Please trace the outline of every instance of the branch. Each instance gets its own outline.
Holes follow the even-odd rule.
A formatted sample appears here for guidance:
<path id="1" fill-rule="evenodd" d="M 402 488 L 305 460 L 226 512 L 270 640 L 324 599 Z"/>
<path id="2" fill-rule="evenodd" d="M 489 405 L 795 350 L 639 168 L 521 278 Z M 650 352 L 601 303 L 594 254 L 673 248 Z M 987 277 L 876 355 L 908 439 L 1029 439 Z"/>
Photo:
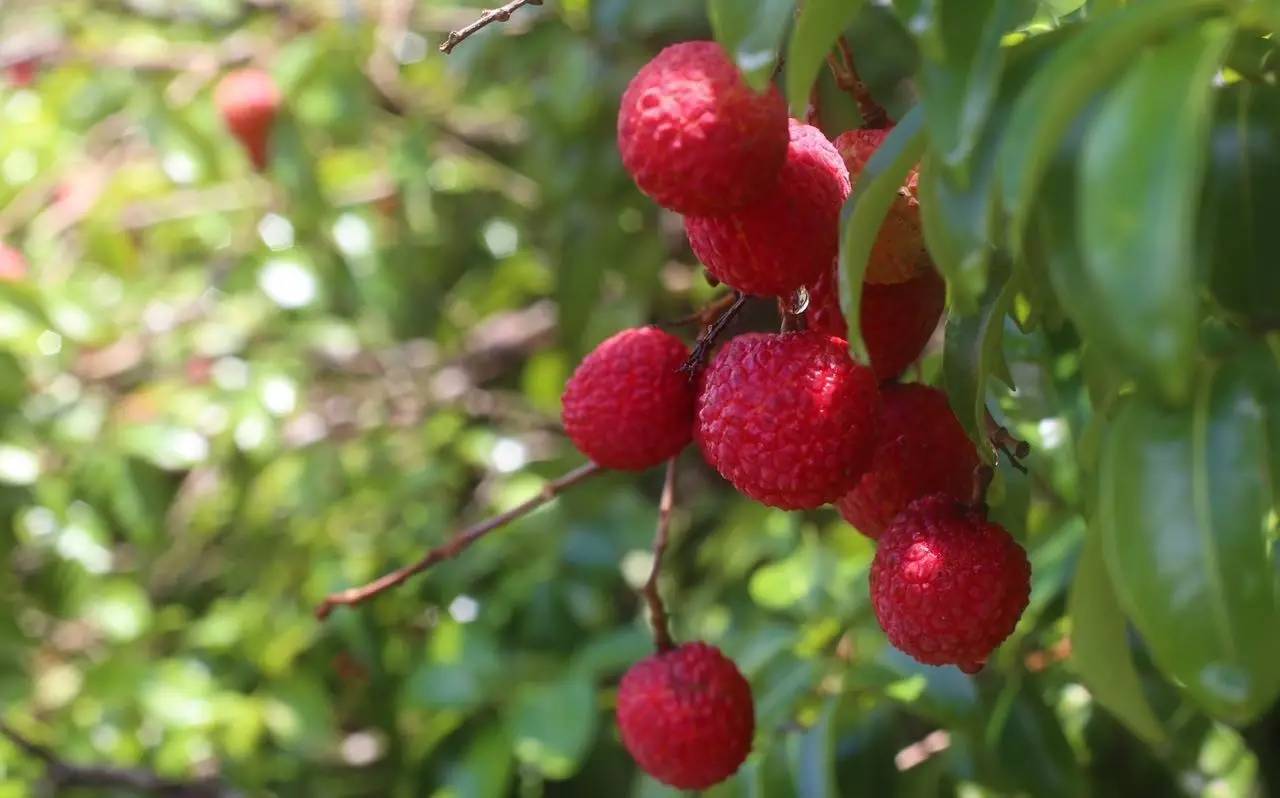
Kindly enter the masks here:
<path id="1" fill-rule="evenodd" d="M 219 779 L 209 778 L 185 781 L 164 778 L 151 771 L 138 768 L 122 768 L 92 765 L 79 765 L 65 761 L 49 748 L 31 741 L 4 722 L 0 721 L 0 734 L 27 755 L 42 762 L 45 766 L 44 778 L 55 794 L 64 789 L 79 788 L 122 789 L 174 798 L 227 798 L 235 793 L 223 787 Z"/>
<path id="2" fill-rule="evenodd" d="M 668 545 L 671 516 L 675 501 L 675 485 L 677 457 L 673 457 L 668 463 L 662 492 L 659 504 L 659 514 L 653 546 L 653 562 L 650 574 L 641 592 L 648 606 L 655 645 L 660 652 L 672 649 L 674 645 L 669 629 L 667 613 L 658 589 L 658 580 L 661 569 L 662 559 Z"/>
<path id="3" fill-rule="evenodd" d="M 1011 465 L 1020 472 L 1027 473 L 1027 468 L 1021 461 L 1029 456 L 1031 448 L 1029 443 L 1014 436 L 1008 429 L 997 422 L 988 410 L 985 419 L 987 436 L 991 445 L 997 452 L 1002 453 L 1008 458 Z"/>
<path id="4" fill-rule="evenodd" d="M 837 40 L 840 53 L 839 59 L 829 53 L 827 60 L 838 87 L 850 94 L 857 104 L 862 117 L 864 128 L 888 128 L 892 123 L 886 110 L 877 103 L 857 73 L 850 46 L 846 37 L 842 35 Z"/>
<path id="5" fill-rule="evenodd" d="M 509 510 L 461 531 L 444 544 L 429 551 L 418 561 L 390 572 L 362 586 L 352 588 L 329 595 L 315 610 L 316 617 L 322 620 L 328 617 L 336 607 L 357 605 L 393 588 L 442 561 L 456 557 L 472 544 L 492 531 L 531 512 L 552 500 L 569 488 L 605 470 L 599 465 L 590 462 L 543 486 L 537 495 Z"/>
<path id="6" fill-rule="evenodd" d="M 505 22 L 509 20 L 514 12 L 524 6 L 529 5 L 541 6 L 544 0 L 512 0 L 501 7 L 486 11 L 475 21 L 460 29 L 450 32 L 445 40 L 439 47 L 440 52 L 450 54 L 457 45 L 479 31 L 491 24 L 498 21 Z"/>
<path id="7" fill-rule="evenodd" d="M 703 331 L 699 336 L 691 354 L 684 364 L 680 367 L 680 371 L 685 373 L 692 381 L 704 364 L 711 349 L 724 329 L 741 310 L 747 299 L 747 295 L 735 291 L 733 303 L 711 323 Z"/>

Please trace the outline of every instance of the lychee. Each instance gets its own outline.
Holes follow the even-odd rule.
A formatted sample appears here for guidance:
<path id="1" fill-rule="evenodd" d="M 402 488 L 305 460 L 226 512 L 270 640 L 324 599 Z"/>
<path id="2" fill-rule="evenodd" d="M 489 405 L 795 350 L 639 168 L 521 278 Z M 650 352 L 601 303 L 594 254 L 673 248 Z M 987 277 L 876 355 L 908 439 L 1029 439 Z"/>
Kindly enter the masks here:
<path id="1" fill-rule="evenodd" d="M 720 46 L 712 41 L 692 41 L 666 47 L 637 73 L 622 96 L 617 128 L 618 144 L 623 163 L 640 189 L 660 205 L 681 214 L 720 214 L 746 206 L 775 184 L 787 150 L 787 115 L 785 101 L 775 86 L 760 94 L 746 84 L 739 71 Z"/>
<path id="2" fill-rule="evenodd" d="M 906 281 L 917 275 L 930 264 L 925 245 L 917 195 L 918 171 L 913 169 L 896 196 L 880 229 L 870 255 L 865 274 L 868 283 L 894 283 Z M 845 132 L 836 138 L 835 146 L 843 158 L 850 175 L 851 182 L 855 185 L 867 162 L 889 133 L 889 129 L 856 129 Z"/>
<path id="3" fill-rule="evenodd" d="M 838 247 L 840 209 L 850 190 L 847 171 L 836 150 L 818 129 L 791 119 L 786 159 L 776 184 L 756 201 L 736 212 L 713 216 L 685 216 L 685 229 L 694 252 L 714 278 L 745 293 L 763 296 L 786 296 L 810 282 L 830 266 Z"/>
<path id="4" fill-rule="evenodd" d="M 28 266 L 25 257 L 17 250 L 5 244 L 0 244 L 0 282 L 15 282 L 23 279 L 27 276 Z"/>
<path id="5" fill-rule="evenodd" d="M 869 465 L 875 444 L 880 405 L 877 382 L 871 369 L 851 360 L 845 341 L 813 331 L 776 334 L 749 333 L 729 340 L 703 374 L 694 433 L 706 461 L 741 492 L 765 504 L 785 509 L 811 509 L 835 500 L 852 489 Z"/>
<path id="6" fill-rule="evenodd" d="M 919 499 L 904 511 L 881 536 L 870 573 L 870 593 L 875 613 L 891 644 L 926 665 L 955 664 L 968 673 L 979 671 L 992 651 L 1011 634 L 1028 603 L 1030 591 L 1030 566 L 1024 550 L 1002 527 L 987 520 L 982 513 L 942 494 Z"/>
<path id="7" fill-rule="evenodd" d="M 711 645 L 695 641 L 652 656 L 632 666 L 623 678 L 618 692 L 617 719 L 625 747 L 643 770 L 659 781 L 681 790 L 703 790 L 733 775 L 750 752 L 755 724 L 751 688 L 734 663 Z"/>
<path id="8" fill-rule="evenodd" d="M 860 305 L 860 327 L 872 367 L 881 381 L 896 378 L 912 363 L 917 360 L 937 327 L 945 305 L 946 285 L 931 264 L 926 264 L 920 275 L 903 282 L 887 284 L 864 283 Z M 848 336 L 847 325 L 839 304 L 837 277 L 833 268 L 825 272 L 808 289 L 810 301 L 806 319 L 809 328 L 842 338 Z"/>
<path id="9" fill-rule="evenodd" d="M 627 329 L 604 341 L 583 359 L 567 383 L 562 399 L 562 420 L 566 433 L 581 452 L 601 466 L 622 470 L 644 470 L 675 456 L 691 440 L 695 393 L 686 375 L 679 371 L 690 352 L 682 340 L 654 327 Z"/>
<path id="10" fill-rule="evenodd" d="M 935 388 L 918 384 L 889 384 L 881 388 L 882 407 L 878 441 L 870 466 L 854 488 L 836 503 L 840 513 L 850 524 L 869 537 L 878 538 L 897 515 L 915 500 L 934 494 L 943 494 L 958 500 L 968 499 L 973 491 L 975 470 L 981 465 L 976 449 L 951 409 L 946 395 Z"/>
<path id="11" fill-rule="evenodd" d="M 269 73 L 257 68 L 243 68 L 229 73 L 222 78 L 214 91 L 214 101 L 228 128 L 246 149 L 253 165 L 260 170 L 265 169 L 269 159 L 270 133 L 281 102 L 281 94 L 274 80 Z"/>

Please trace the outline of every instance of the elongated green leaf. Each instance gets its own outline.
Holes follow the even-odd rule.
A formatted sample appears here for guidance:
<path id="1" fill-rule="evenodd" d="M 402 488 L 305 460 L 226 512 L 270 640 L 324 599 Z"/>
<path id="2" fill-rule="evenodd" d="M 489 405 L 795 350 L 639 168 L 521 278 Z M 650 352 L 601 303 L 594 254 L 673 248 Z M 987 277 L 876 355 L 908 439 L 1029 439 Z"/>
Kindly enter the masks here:
<path id="1" fill-rule="evenodd" d="M 1186 409 L 1168 410 L 1137 394 L 1123 399 L 1104 446 L 1096 520 L 1102 538 L 1105 560 L 1122 606 L 1142 634 L 1160 667 L 1182 683 L 1193 699 L 1213 715 L 1234 722 L 1248 722 L 1280 695 L 1280 609 L 1265 540 L 1267 517 L 1273 502 L 1268 471 L 1268 433 L 1262 394 L 1245 357 L 1207 368 L 1199 375 L 1193 403 Z"/>
<path id="2" fill-rule="evenodd" d="M 838 794 L 835 776 L 835 727 L 834 718 L 839 701 L 839 697 L 830 697 L 825 702 L 816 722 L 809 728 L 797 734 L 789 735 L 787 741 L 787 750 L 794 792 L 796 798 L 836 798 Z"/>
<path id="3" fill-rule="evenodd" d="M 1071 665 L 1098 702 L 1137 735 L 1152 745 L 1163 745 L 1166 737 L 1162 726 L 1144 696 L 1141 681 L 1129 652 L 1125 619 L 1109 577 L 1103 556 L 1101 531 L 1095 527 L 1087 534 L 1068 602 L 1068 610 L 1071 620 Z"/>
<path id="4" fill-rule="evenodd" d="M 793 0 L 709 0 L 708 12 L 716 39 L 733 58 L 749 84 L 757 90 L 762 90 L 767 86 L 775 68 L 781 42 L 793 9 Z"/>
<path id="5" fill-rule="evenodd" d="M 848 341 L 853 355 L 864 360 L 866 356 L 860 330 L 860 304 L 863 279 L 872 247 L 894 199 L 909 173 L 919 162 L 925 146 L 921 108 L 915 107 L 894 128 L 867 163 L 841 213 L 840 264 L 839 268 L 840 304 L 849 328 Z"/>
<path id="6" fill-rule="evenodd" d="M 1184 399 L 1190 387 L 1198 322 L 1194 248 L 1194 227 L 1209 127 L 1212 93 L 1210 81 L 1228 44 L 1232 29 L 1225 21 L 1193 27 L 1144 55 L 1105 102 L 1085 135 L 1080 170 L 1079 216 L 1084 269 L 1097 292 L 1104 328 L 1082 330 L 1086 337 L 1096 336 L 1139 368 L 1172 400 Z"/>
<path id="7" fill-rule="evenodd" d="M 990 446 L 985 443 L 986 392 L 988 378 L 995 375 L 1011 383 L 1002 348 L 1004 318 L 1013 298 L 1012 283 L 1008 266 L 1001 262 L 994 269 L 987 289 L 980 301 L 977 310 L 971 314 L 953 313 L 947 318 L 943 356 L 943 385 L 952 408 L 983 457 L 990 457 Z"/>
<path id="8" fill-rule="evenodd" d="M 1021 251 L 1021 237 L 1044 172 L 1077 114 L 1134 56 L 1135 50 L 1203 13 L 1221 9 L 1224 0 L 1163 0 L 1159 2 L 1135 4 L 1102 16 L 1065 43 L 1034 76 L 1014 108 L 1006 140 L 1002 146 L 1000 183 L 1001 199 L 1010 223 L 1006 233 L 1015 251 Z"/>
<path id="9" fill-rule="evenodd" d="M 786 93 L 793 114 L 803 117 L 808 104 L 810 89 L 831 47 L 844 28 L 848 26 L 863 6 L 863 0 L 809 0 L 802 5 L 787 46 Z"/>
<path id="10" fill-rule="evenodd" d="M 517 696 L 510 710 L 510 730 L 516 757 L 552 779 L 566 779 L 578 769 L 594 735 L 597 718 L 593 685 L 586 678 L 572 677 L 561 682 L 525 688 Z"/>
<path id="11" fill-rule="evenodd" d="M 985 732 L 988 747 L 995 750 L 1000 771 L 1028 794 L 1046 798 L 1071 798 L 1082 794 L 1080 771 L 1070 746 L 1055 715 L 1030 683 L 1010 682 L 997 704 Z"/>
<path id="12" fill-rule="evenodd" d="M 1023 0 L 975 0 L 967 3 L 927 3 L 914 19 L 913 31 L 921 37 L 923 60 L 920 75 L 922 98 L 933 151 L 947 168 L 961 173 L 961 185 L 967 183 L 965 165 L 976 144 L 996 97 L 1006 52 L 1000 45 L 1002 36 L 1034 11 L 1034 3 Z M 930 40 L 938 42 L 938 48 L 925 47 Z"/>

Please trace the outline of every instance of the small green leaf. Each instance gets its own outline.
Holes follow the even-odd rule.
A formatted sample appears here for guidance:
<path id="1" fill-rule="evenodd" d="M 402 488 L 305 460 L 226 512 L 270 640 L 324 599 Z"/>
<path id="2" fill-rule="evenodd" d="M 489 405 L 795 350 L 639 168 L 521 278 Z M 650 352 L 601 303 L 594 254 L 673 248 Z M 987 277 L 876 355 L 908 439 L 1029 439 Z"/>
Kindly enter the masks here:
<path id="1" fill-rule="evenodd" d="M 1194 229 L 1211 109 L 1211 79 L 1230 40 L 1231 27 L 1221 21 L 1194 27 L 1144 54 L 1104 103 L 1084 136 L 1080 168 L 1079 217 L 1084 270 L 1095 291 L 1105 330 L 1082 329 L 1086 336 L 1099 336 L 1134 365 L 1171 400 L 1182 400 L 1190 388 L 1199 319 L 1195 274 Z"/>
<path id="2" fill-rule="evenodd" d="M 1000 42 L 1004 34 L 1030 15 L 1035 5 L 1027 0 L 977 0 L 969 3 L 926 3 L 913 20 L 913 31 L 922 38 L 923 61 L 920 73 L 921 94 L 933 151 L 948 169 L 961 170 L 974 148 L 996 98 L 1006 53 Z M 931 40 L 938 42 L 936 49 L 924 46 Z"/>
<path id="3" fill-rule="evenodd" d="M 510 710 L 510 730 L 517 758 L 536 769 L 550 779 L 564 779 L 576 772 L 594 737 L 598 714 L 593 684 L 585 678 L 570 678 L 560 682 L 529 687 L 519 692 Z"/>
<path id="4" fill-rule="evenodd" d="M 860 327 L 860 307 L 863 278 L 872 248 L 895 197 L 912 169 L 918 164 L 925 146 L 922 111 L 916 106 L 892 130 L 867 163 L 841 213 L 841 233 L 839 260 L 839 291 L 841 308 L 849 328 L 848 338 L 851 352 L 855 357 L 865 361 L 866 355 Z"/>
<path id="5" fill-rule="evenodd" d="M 1207 366 L 1199 376 L 1193 403 L 1186 409 L 1168 410 L 1136 393 L 1122 400 L 1103 450 L 1096 521 L 1103 541 L 1105 559 L 1122 606 L 1145 639 L 1159 667 L 1182 683 L 1193 699 L 1213 715 L 1240 724 L 1260 714 L 1280 693 L 1280 634 L 1280 611 L 1265 536 L 1273 499 L 1268 469 L 1267 393 L 1250 370 L 1250 358 L 1238 358 L 1223 365 Z"/>
<path id="6" fill-rule="evenodd" d="M 961 423 L 984 457 L 990 457 L 991 448 L 985 441 L 986 394 L 988 377 L 997 376 L 1008 383 L 1012 382 L 1002 348 L 1004 320 L 1013 298 L 1013 284 L 1007 264 L 997 260 L 988 287 L 973 314 L 951 313 L 947 319 L 943 355 L 943 385 L 951 405 Z"/>
<path id="7" fill-rule="evenodd" d="M 709 0 L 708 12 L 715 37 L 738 65 L 749 85 L 758 90 L 765 90 L 776 66 L 780 44 L 793 10 L 793 0 Z"/>
<path id="8" fill-rule="evenodd" d="M 807 109 L 811 87 L 830 49 L 842 30 L 848 26 L 863 6 L 863 0 L 808 0 L 801 7 L 787 46 L 786 83 L 786 94 L 793 114 L 802 117 Z"/>
<path id="9" fill-rule="evenodd" d="M 1032 79 L 1015 106 L 1001 154 L 1000 194 L 1009 222 L 1007 234 L 1015 251 L 1021 250 L 1021 237 L 1044 173 L 1066 133 L 1084 106 L 1133 58 L 1136 49 L 1176 28 L 1197 15 L 1220 9 L 1224 0 L 1164 0 L 1154 3 L 1140 3 L 1112 12 L 1088 24 L 1058 49 Z"/>
<path id="10" fill-rule="evenodd" d="M 1163 746 L 1166 736 L 1164 730 L 1143 694 L 1141 679 L 1130 656 L 1125 619 L 1107 572 L 1103 555 L 1101 530 L 1094 528 L 1087 534 L 1068 602 L 1068 610 L 1071 620 L 1071 665 L 1098 702 L 1137 735 L 1152 745 Z"/>

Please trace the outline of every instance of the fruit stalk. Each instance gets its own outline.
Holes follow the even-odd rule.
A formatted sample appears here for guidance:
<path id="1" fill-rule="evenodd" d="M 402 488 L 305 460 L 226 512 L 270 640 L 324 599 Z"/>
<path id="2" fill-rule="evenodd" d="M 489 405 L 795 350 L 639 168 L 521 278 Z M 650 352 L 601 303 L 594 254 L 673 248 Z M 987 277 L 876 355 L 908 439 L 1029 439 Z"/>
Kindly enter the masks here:
<path id="1" fill-rule="evenodd" d="M 457 45 L 482 29 L 495 22 L 505 22 L 509 20 L 514 12 L 526 5 L 542 5 L 544 0 L 512 0 L 503 6 L 486 11 L 474 21 L 461 29 L 451 31 L 439 47 L 439 51 L 445 54 L 450 54 Z"/>
<path id="2" fill-rule="evenodd" d="M 657 526 L 652 550 L 653 562 L 650 574 L 642 589 L 642 593 L 648 608 L 655 647 L 660 652 L 668 651 L 675 647 L 669 629 L 669 619 L 658 588 L 658 581 L 665 552 L 668 545 L 671 516 L 675 501 L 676 458 L 674 456 L 667 464 L 663 488 L 660 500 Z"/>
<path id="3" fill-rule="evenodd" d="M 357 605 L 393 588 L 440 562 L 457 556 L 475 542 L 492 531 L 531 512 L 552 500 L 566 490 L 604 471 L 602 467 L 593 462 L 589 462 L 546 484 L 539 493 L 518 506 L 458 532 L 448 542 L 430 550 L 418 561 L 390 572 L 362 586 L 351 588 L 331 594 L 315 609 L 315 616 L 321 620 L 326 619 L 336 607 Z"/>

